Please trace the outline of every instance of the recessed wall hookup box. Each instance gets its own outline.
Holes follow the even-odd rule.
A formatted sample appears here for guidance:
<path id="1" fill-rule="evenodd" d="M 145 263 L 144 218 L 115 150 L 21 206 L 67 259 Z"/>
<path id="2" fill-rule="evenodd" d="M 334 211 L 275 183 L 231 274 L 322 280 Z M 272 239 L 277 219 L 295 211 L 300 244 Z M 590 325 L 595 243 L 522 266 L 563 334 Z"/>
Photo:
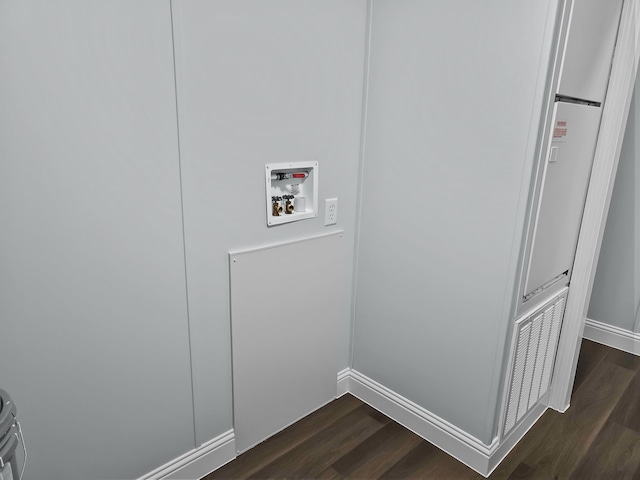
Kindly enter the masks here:
<path id="1" fill-rule="evenodd" d="M 309 218 L 318 217 L 318 161 L 308 161 L 306 162 L 299 162 L 268 164 L 265 167 L 266 189 L 266 203 L 267 225 L 271 226 Z"/>

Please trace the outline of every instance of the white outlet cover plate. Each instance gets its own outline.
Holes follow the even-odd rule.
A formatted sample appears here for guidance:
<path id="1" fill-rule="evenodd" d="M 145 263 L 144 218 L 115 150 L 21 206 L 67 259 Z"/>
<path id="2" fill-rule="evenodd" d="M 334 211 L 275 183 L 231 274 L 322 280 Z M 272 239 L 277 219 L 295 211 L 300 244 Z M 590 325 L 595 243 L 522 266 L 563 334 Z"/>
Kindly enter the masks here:
<path id="1" fill-rule="evenodd" d="M 325 226 L 337 224 L 337 218 L 338 198 L 332 198 L 330 199 L 325 199 Z"/>

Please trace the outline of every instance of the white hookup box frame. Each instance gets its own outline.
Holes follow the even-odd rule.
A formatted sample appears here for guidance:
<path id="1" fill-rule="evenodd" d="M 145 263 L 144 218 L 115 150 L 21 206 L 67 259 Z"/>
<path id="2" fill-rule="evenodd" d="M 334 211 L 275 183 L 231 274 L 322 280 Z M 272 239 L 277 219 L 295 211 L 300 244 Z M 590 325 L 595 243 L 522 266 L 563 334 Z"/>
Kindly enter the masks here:
<path id="1" fill-rule="evenodd" d="M 318 213 L 318 161 L 312 161 L 277 163 L 265 165 L 266 195 L 266 205 L 267 225 L 271 226 L 316 217 Z M 304 209 L 292 209 L 294 202 L 299 206 L 304 205 Z M 275 207 L 273 197 L 279 197 L 278 203 Z M 285 195 L 293 198 L 285 199 Z"/>

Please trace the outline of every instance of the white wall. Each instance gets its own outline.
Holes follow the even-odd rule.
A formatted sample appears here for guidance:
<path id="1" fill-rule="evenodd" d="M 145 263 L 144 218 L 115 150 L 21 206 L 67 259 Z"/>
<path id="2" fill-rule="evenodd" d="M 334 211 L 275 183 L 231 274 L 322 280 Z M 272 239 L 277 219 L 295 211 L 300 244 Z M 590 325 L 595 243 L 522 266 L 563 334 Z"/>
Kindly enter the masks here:
<path id="1" fill-rule="evenodd" d="M 154 0 L 86 2 L 82 1 L 15 1 L 0 2 L 0 221 L 0 383 L 15 400 L 30 454 L 25 479 L 84 480 L 95 478 L 134 478 L 193 447 L 193 420 L 181 217 L 180 186 L 169 3 Z"/>
<path id="2" fill-rule="evenodd" d="M 636 120 L 639 106 L 635 95 L 631 105 L 609 211 L 588 312 L 588 318 L 636 333 L 636 320 L 637 308 L 640 301 L 640 176 L 639 156 L 637 150 L 637 140 L 640 136 L 639 125 Z"/>
<path id="3" fill-rule="evenodd" d="M 191 324 L 197 439 L 203 441 L 231 427 L 231 373 L 229 341 L 228 252 L 292 239 L 341 228 L 345 229 L 345 260 L 343 282 L 344 299 L 342 318 L 340 368 L 348 367 L 352 265 L 365 47 L 366 2 L 362 0 L 269 1 L 233 0 L 217 1 L 174 1 L 180 132 L 190 318 Z M 309 160 L 319 161 L 319 217 L 272 227 L 266 225 L 264 165 L 268 163 Z M 339 197 L 338 226 L 324 228 L 324 198 Z M 298 265 L 291 264 L 289 279 L 274 278 L 274 285 L 286 288 L 286 283 L 300 281 Z M 283 315 L 296 314 L 287 310 L 283 299 Z"/>
<path id="4" fill-rule="evenodd" d="M 139 477 L 232 427 L 227 252 L 344 228 L 345 252 L 340 369 L 349 365 L 351 285 L 365 45 L 366 0 L 261 1 L 37 1 L 7 0 L 0 2 L 0 224 L 0 314 L 3 324 L 0 340 L 0 383 L 15 399 L 26 436 L 30 455 L 25 479 L 77 480 Z M 320 216 L 315 218 L 267 229 L 265 214 L 264 164 L 314 158 L 320 163 Z M 323 227 L 323 198 L 339 197 L 338 226 Z M 177 73 L 173 65 L 172 19 L 175 27 Z M 291 265 L 291 281 L 296 281 L 297 265 Z"/>
<path id="5" fill-rule="evenodd" d="M 548 73 L 549 51 L 557 6 L 557 1 L 492 2 L 402 0 L 374 2 L 373 12 L 370 78 L 356 298 L 354 368 L 488 444 L 492 441 L 505 342 L 516 283 L 515 276 L 524 223 L 524 215 L 542 106 L 541 96 Z"/>
<path id="6" fill-rule="evenodd" d="M 344 228 L 345 260 L 342 285 L 340 369 L 349 362 L 352 266 L 365 48 L 366 0 L 328 1 L 172 1 L 141 0 L 137 2 L 25 1 L 0 2 L 0 159 L 0 223 L 4 228 L 0 241 L 0 308 L 3 324 L 0 346 L 1 382 L 15 399 L 28 441 L 30 457 L 26 479 L 135 478 L 232 428 L 229 316 L 228 251 L 274 243 Z M 266 228 L 264 163 L 318 159 L 321 203 L 319 218 Z M 339 197 L 339 223 L 325 228 L 323 198 Z M 283 286 L 305 274 L 305 264 L 291 265 L 289 279 L 273 279 Z M 175 25 L 177 72 L 173 65 L 172 20 Z"/>
<path id="7" fill-rule="evenodd" d="M 0 312 L 3 323 L 0 345 L 1 385 L 14 396 L 29 443 L 31 457 L 26 479 L 135 478 L 232 427 L 228 252 L 344 229 L 345 241 L 340 369 L 349 365 L 350 322 L 366 27 L 366 0 L 258 0 L 86 1 L 6 0 L 0 3 L 0 192 Z M 372 55 L 358 257 L 354 368 L 487 443 L 491 441 L 513 298 L 557 0 L 474 2 L 459 0 L 374 0 Z M 267 229 L 264 202 L 264 163 L 313 159 L 320 161 L 320 216 Z M 323 227 L 323 198 L 339 197 L 339 225 Z M 296 265 L 291 265 L 291 281 L 296 281 Z"/>

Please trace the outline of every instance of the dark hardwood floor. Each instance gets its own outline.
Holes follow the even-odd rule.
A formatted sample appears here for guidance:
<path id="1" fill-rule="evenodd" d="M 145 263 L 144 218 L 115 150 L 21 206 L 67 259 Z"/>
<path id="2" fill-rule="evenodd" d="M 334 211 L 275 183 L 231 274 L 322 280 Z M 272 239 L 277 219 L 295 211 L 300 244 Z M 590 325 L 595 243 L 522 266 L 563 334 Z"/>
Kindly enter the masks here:
<path id="1" fill-rule="evenodd" d="M 584 339 L 579 360 L 571 407 L 564 415 L 549 409 L 491 475 L 489 479 L 625 479 L 640 480 L 640 358 Z M 354 397 L 347 394 L 265 441 L 203 479 L 337 479 L 348 478 L 371 479 L 483 479 L 477 473 Z"/>

